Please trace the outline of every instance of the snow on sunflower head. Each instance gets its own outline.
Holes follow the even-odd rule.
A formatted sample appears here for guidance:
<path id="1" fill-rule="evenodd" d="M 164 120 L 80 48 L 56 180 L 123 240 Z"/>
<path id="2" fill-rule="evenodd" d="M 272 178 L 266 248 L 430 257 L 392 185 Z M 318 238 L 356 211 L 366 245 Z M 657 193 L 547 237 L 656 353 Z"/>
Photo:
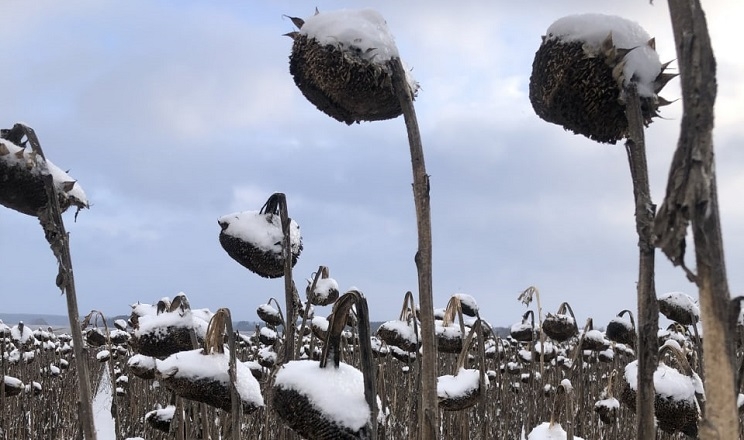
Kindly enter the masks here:
<path id="1" fill-rule="evenodd" d="M 534 111 L 542 119 L 599 142 L 613 144 L 627 136 L 628 124 L 625 111 L 625 88 L 631 83 L 635 83 L 640 96 L 644 122 L 647 126 L 658 113 L 659 106 L 670 103 L 657 95 L 670 79 L 677 75 L 664 72 L 669 63 L 662 64 L 655 49 L 655 40 L 637 23 L 620 17 L 600 14 L 582 14 L 564 17 L 554 22 L 548 29 L 534 58 L 529 85 L 529 95 Z"/>

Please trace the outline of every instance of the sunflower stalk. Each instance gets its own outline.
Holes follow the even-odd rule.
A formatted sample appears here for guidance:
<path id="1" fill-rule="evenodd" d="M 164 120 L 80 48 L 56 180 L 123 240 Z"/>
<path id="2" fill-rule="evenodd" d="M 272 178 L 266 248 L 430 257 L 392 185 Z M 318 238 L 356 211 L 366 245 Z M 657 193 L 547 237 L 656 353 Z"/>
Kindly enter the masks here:
<path id="1" fill-rule="evenodd" d="M 631 81 L 625 88 L 626 102 L 626 114 L 628 121 L 628 137 L 625 144 L 628 157 L 634 192 L 636 229 L 638 237 L 639 257 L 639 276 L 637 285 L 638 321 L 639 328 L 637 345 L 638 363 L 638 392 L 636 396 L 636 413 L 638 417 L 637 438 L 653 438 L 655 434 L 654 411 L 655 392 L 654 388 L 653 375 L 656 370 L 658 354 L 658 344 L 657 335 L 659 310 L 656 297 L 654 276 L 655 264 L 655 254 L 653 228 L 656 207 L 651 200 L 645 147 L 644 122 L 640 97 L 635 83 Z"/>
<path id="2" fill-rule="evenodd" d="M 685 269 L 684 256 L 687 227 L 691 224 L 694 241 L 697 275 L 686 270 L 690 279 L 698 285 L 701 317 L 704 332 L 703 345 L 705 388 L 707 395 L 706 413 L 700 431 L 700 439 L 739 438 L 739 425 L 735 393 L 733 334 L 729 317 L 730 295 L 726 274 L 718 204 L 713 145 L 714 105 L 717 91 L 716 76 L 716 64 L 704 13 L 699 0 L 668 0 L 669 8 L 679 63 L 683 105 L 680 137 L 671 165 L 665 198 L 654 226 L 658 237 L 656 243 L 673 263 Z"/>
<path id="3" fill-rule="evenodd" d="M 57 192 L 54 186 L 53 178 L 47 167 L 47 162 L 36 133 L 32 128 L 22 124 L 15 124 L 11 131 L 25 136 L 33 151 L 42 158 L 41 165 L 45 190 L 47 197 L 47 204 L 38 213 L 38 217 L 51 248 L 58 262 L 58 271 L 56 283 L 65 295 L 67 304 L 69 322 L 73 340 L 74 358 L 78 372 L 78 385 L 80 394 L 78 410 L 83 432 L 87 440 L 96 440 L 96 435 L 92 407 L 92 396 L 89 371 L 80 324 L 77 320 L 79 316 L 69 243 L 69 236 L 65 228 Z"/>
<path id="4" fill-rule="evenodd" d="M 239 394 L 237 390 L 237 372 L 236 368 L 237 358 L 236 339 L 232 324 L 232 320 L 230 310 L 226 308 L 222 308 L 217 311 L 225 314 L 225 330 L 228 338 L 229 356 L 229 369 L 232 425 L 231 430 L 232 440 L 240 440 L 242 407 Z"/>
<path id="5" fill-rule="evenodd" d="M 284 363 L 294 359 L 295 351 L 295 327 L 297 314 L 294 306 L 295 292 L 296 290 L 292 276 L 292 256 L 290 232 L 290 222 L 285 195 L 282 193 L 277 193 L 271 196 L 276 198 L 276 202 L 281 220 L 283 236 L 282 249 L 283 253 L 284 267 L 285 304 L 286 308 L 286 324 L 284 328 L 285 350 Z"/>
<path id="6" fill-rule="evenodd" d="M 561 384 L 560 387 L 564 389 L 565 394 L 566 416 L 566 440 L 574 440 L 574 422 L 573 418 L 574 416 L 573 399 L 572 395 L 573 391 L 571 387 Z"/>
<path id="7" fill-rule="evenodd" d="M 542 388 L 545 382 L 545 350 L 546 336 L 543 330 L 543 324 L 544 320 L 542 310 L 539 289 L 534 286 L 530 286 L 519 295 L 518 300 L 527 306 L 530 305 L 534 297 L 537 303 L 538 316 L 540 344 L 539 360 L 540 372 L 540 382 Z M 534 328 L 534 313 L 533 315 L 533 330 Z"/>
<path id="8" fill-rule="evenodd" d="M 430 199 L 430 180 L 426 172 L 423 148 L 410 87 L 407 81 L 404 68 L 399 58 L 393 58 L 390 62 L 392 70 L 392 82 L 400 103 L 407 130 L 412 164 L 414 201 L 417 219 L 418 247 L 415 258 L 418 275 L 422 344 L 422 361 L 421 365 L 422 383 L 421 405 L 419 413 L 419 438 L 428 440 L 439 438 L 439 416 L 437 394 L 437 349 L 434 324 L 432 282 L 432 245 Z"/>
<path id="9" fill-rule="evenodd" d="M 309 287 L 306 290 L 306 300 L 304 313 L 302 319 L 301 325 L 299 331 L 299 337 L 302 338 L 308 320 L 308 316 L 312 302 L 313 298 L 315 295 L 315 289 L 318 281 L 321 277 L 323 273 L 327 274 L 328 270 L 326 266 L 319 266 L 319 270 L 315 272 L 313 280 Z M 298 344 L 295 348 L 294 355 L 294 359 L 298 359 L 300 350 L 301 344 Z"/>
<path id="10" fill-rule="evenodd" d="M 356 290 L 351 290 L 343 296 L 350 296 L 353 300 L 353 305 L 356 307 L 358 338 L 360 342 L 359 348 L 360 354 L 360 364 L 364 379 L 365 398 L 370 410 L 370 440 L 375 440 L 378 438 L 377 433 L 377 423 L 378 413 L 376 383 L 376 370 L 372 353 L 370 327 L 368 304 L 362 293 Z"/>

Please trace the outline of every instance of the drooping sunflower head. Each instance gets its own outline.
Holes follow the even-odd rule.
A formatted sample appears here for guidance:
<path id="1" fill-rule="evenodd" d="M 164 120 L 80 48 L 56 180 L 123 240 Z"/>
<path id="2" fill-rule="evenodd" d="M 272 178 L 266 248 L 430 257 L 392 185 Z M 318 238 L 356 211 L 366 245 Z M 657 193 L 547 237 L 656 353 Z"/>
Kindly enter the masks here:
<path id="1" fill-rule="evenodd" d="M 655 41 L 636 23 L 619 17 L 599 14 L 584 14 L 565 17 L 554 22 L 548 29 L 534 58 L 529 87 L 530 100 L 537 115 L 546 121 L 560 125 L 566 129 L 600 142 L 613 144 L 627 136 L 628 125 L 625 110 L 625 89 L 631 82 L 636 84 L 641 100 L 644 121 L 648 126 L 657 115 L 659 107 L 669 102 L 657 95 L 668 81 L 676 75 L 665 72 L 669 63 L 662 64 L 655 49 Z"/>
<path id="2" fill-rule="evenodd" d="M 395 118 L 403 112 L 392 85 L 391 59 L 400 56 L 385 21 L 379 13 L 370 9 L 344 10 L 320 13 L 316 10 L 316 14 L 306 20 L 290 17 L 299 30 L 285 34 L 294 40 L 290 61 L 290 71 L 297 86 L 306 98 L 320 110 L 337 120 L 349 124 L 362 121 L 375 121 Z M 409 84 L 413 96 L 419 85 L 409 76 Z"/>

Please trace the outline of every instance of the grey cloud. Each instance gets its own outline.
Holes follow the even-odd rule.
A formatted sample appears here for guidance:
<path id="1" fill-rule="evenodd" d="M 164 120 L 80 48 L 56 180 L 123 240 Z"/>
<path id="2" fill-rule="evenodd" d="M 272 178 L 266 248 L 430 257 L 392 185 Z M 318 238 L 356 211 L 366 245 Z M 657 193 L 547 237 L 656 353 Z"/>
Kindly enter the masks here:
<path id="1" fill-rule="evenodd" d="M 294 272 L 299 289 L 319 264 L 328 265 L 342 288 L 358 287 L 369 297 L 373 319 L 391 319 L 397 316 L 404 291 L 416 289 L 415 263 L 416 237 L 408 145 L 402 119 L 346 127 L 316 110 L 295 88 L 286 63 L 292 41 L 280 35 L 293 29 L 281 14 L 312 14 L 308 6 L 291 1 L 249 10 L 220 5 L 102 4 L 85 12 L 73 9 L 93 4 L 79 1 L 65 13 L 44 7 L 19 19 L 28 26 L 16 39 L 1 38 L 0 47 L 17 61 L 17 68 L 0 71 L 0 83 L 13 105 L 0 110 L 5 125 L 24 119 L 35 127 L 50 157 L 80 180 L 95 206 L 69 225 L 82 312 L 95 307 L 109 314 L 127 313 L 127 304 L 186 292 L 195 307 L 230 307 L 237 318 L 253 319 L 256 306 L 272 297 L 283 298 L 283 281 L 257 278 L 230 259 L 219 246 L 217 217 L 235 210 L 257 210 L 273 190 L 286 192 L 291 215 L 301 226 L 306 246 Z M 434 3 L 425 9 L 404 2 L 378 4 L 423 89 L 416 103 L 432 186 L 435 304 L 443 307 L 452 292 L 473 294 L 490 322 L 504 326 L 516 321 L 525 308 L 515 299 L 520 291 L 533 283 L 542 290 L 545 310 L 554 310 L 564 299 L 571 302 L 581 321 L 590 313 L 603 323 L 623 308 L 634 309 L 637 260 L 631 185 L 624 147 L 599 145 L 536 118 L 525 95 L 532 61 L 541 34 L 556 17 L 591 9 L 633 18 L 672 48 L 665 6 L 572 1 L 526 7 L 524 2 L 487 7 L 482 2 Z M 3 209 L 0 215 L 2 288 L 40 296 L 45 313 L 62 309 L 53 283 L 56 267 L 36 221 Z M 737 203 L 737 177 L 742 161 L 739 123 L 724 124 L 716 134 L 727 257 L 732 268 L 742 265 L 740 210 L 726 207 Z M 654 201 L 660 204 L 680 122 L 678 102 L 646 131 Z M 696 294 L 681 272 L 658 255 L 658 292 L 681 290 Z M 21 312 L 29 303 L 15 296 L 3 306 Z M 741 291 L 742 275 L 729 269 L 733 291 Z M 736 76 L 723 69 L 719 80 L 729 85 Z M 449 22 L 449 32 L 437 33 L 432 23 Z M 664 97 L 680 96 L 675 80 Z M 30 31 L 43 25 L 49 27 L 45 33 Z M 454 36 L 464 26 L 471 30 Z"/>

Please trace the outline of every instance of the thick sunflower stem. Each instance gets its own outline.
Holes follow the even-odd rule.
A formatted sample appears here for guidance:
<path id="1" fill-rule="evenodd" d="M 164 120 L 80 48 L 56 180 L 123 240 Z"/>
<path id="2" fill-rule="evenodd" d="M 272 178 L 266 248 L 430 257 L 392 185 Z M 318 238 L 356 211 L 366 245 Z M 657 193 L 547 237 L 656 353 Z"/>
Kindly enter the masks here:
<path id="1" fill-rule="evenodd" d="M 654 279 L 655 263 L 655 248 L 653 242 L 653 227 L 656 207 L 651 200 L 645 149 L 644 126 L 640 99 L 635 82 L 631 82 L 625 89 L 626 101 L 626 111 L 629 133 L 626 145 L 632 179 L 635 202 L 635 214 L 639 253 L 639 276 L 637 285 L 638 319 L 638 341 L 637 345 L 638 367 L 638 379 L 636 399 L 636 413 L 638 420 L 636 438 L 643 439 L 655 438 L 655 429 L 654 411 L 655 393 L 653 377 L 657 367 L 658 351 L 658 343 L 657 339 L 659 310 L 656 296 Z"/>
<path id="2" fill-rule="evenodd" d="M 284 275 L 286 318 L 284 333 L 285 344 L 284 363 L 294 359 L 295 353 L 295 328 L 297 315 L 295 308 L 295 294 L 296 288 L 293 281 L 292 270 L 292 261 L 291 238 L 290 232 L 291 222 L 288 213 L 286 198 L 283 193 L 275 193 L 272 197 L 276 196 L 278 202 L 283 234 L 282 251 L 284 266 Z"/>
<path id="3" fill-rule="evenodd" d="M 84 435 L 86 440 L 97 440 L 93 416 L 90 377 L 87 361 L 87 352 L 84 345 L 80 323 L 69 243 L 69 236 L 65 229 L 56 189 L 55 189 L 52 175 L 46 170 L 44 177 L 44 181 L 47 198 L 47 205 L 39 211 L 38 216 L 45 233 L 46 238 L 58 262 L 58 273 L 56 283 L 65 295 L 67 303 L 68 317 L 73 341 L 74 359 L 78 374 L 78 386 L 80 394 L 78 403 L 79 415 Z M 31 147 L 43 160 L 43 169 L 47 168 L 44 154 L 34 130 L 21 124 Z"/>
<path id="4" fill-rule="evenodd" d="M 706 412 L 700 427 L 700 438 L 704 440 L 739 438 L 739 422 L 737 413 L 732 322 L 729 315 L 730 295 L 726 274 L 717 193 L 713 145 L 714 107 L 717 90 L 716 79 L 716 63 L 704 13 L 699 0 L 668 0 L 679 63 L 683 105 L 683 113 L 679 142 L 673 158 L 665 197 L 656 226 L 660 236 L 657 244 L 675 264 L 684 267 L 685 232 L 691 222 L 694 241 L 697 272 L 690 277 L 698 285 L 703 335 L 703 350 L 705 373 Z"/>
<path id="5" fill-rule="evenodd" d="M 230 382 L 230 387 L 231 409 L 230 413 L 232 422 L 230 434 L 232 440 L 240 440 L 241 426 L 242 406 L 240 396 L 236 385 L 238 380 L 237 375 L 237 364 L 238 360 L 237 356 L 236 337 L 232 324 L 232 319 L 230 310 L 226 308 L 222 308 L 217 311 L 222 312 L 226 315 L 225 324 L 225 331 L 228 340 L 229 354 L 229 360 L 228 371 Z"/>
<path id="6" fill-rule="evenodd" d="M 419 440 L 433 440 L 439 438 L 439 416 L 437 394 L 437 349 L 434 324 L 432 282 L 432 248 L 429 177 L 426 172 L 423 149 L 412 96 L 401 60 L 395 57 L 391 61 L 393 86 L 399 99 L 407 130 L 412 164 L 414 200 L 417 220 L 418 248 L 415 258 L 418 275 L 422 349 L 421 370 L 422 391 L 418 417 Z"/>

